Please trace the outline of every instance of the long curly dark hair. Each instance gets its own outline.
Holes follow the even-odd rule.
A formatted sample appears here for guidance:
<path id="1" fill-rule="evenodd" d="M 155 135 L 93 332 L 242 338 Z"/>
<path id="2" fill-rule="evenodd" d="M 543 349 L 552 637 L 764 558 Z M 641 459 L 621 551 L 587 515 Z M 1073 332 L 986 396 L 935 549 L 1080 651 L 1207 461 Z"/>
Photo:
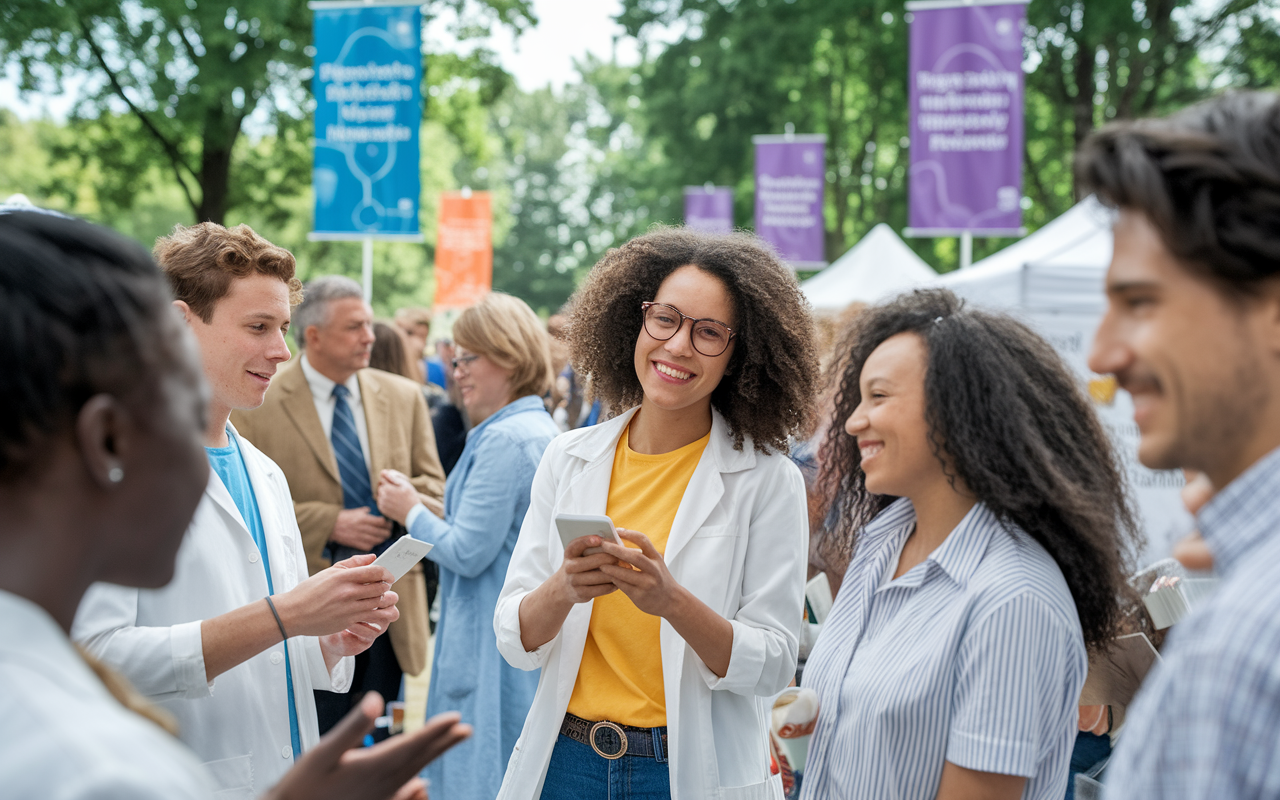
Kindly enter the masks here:
<path id="1" fill-rule="evenodd" d="M 864 313 L 847 333 L 840 346 L 847 355 L 837 388 L 833 418 L 823 445 L 820 493 L 831 500 L 836 534 L 823 543 L 847 560 L 857 543 L 857 533 L 896 498 L 868 492 L 855 438 L 845 433 L 844 424 L 861 401 L 859 382 L 864 362 L 884 340 L 907 331 L 920 335 L 928 351 L 925 384 L 926 418 L 933 451 L 954 485 L 961 482 L 1005 524 L 1017 526 L 1041 544 L 1056 561 L 1072 593 L 1087 644 L 1094 648 L 1107 645 L 1120 619 L 1118 600 L 1125 592 L 1126 552 L 1136 551 L 1141 536 L 1127 492 L 1127 485 L 1107 435 L 1072 373 L 1046 341 L 1023 324 L 1007 316 L 970 309 L 948 290 L 918 290 Z"/>
<path id="2" fill-rule="evenodd" d="M 711 395 L 712 406 L 726 418 L 738 450 L 749 436 L 758 451 L 787 451 L 789 436 L 805 434 L 809 426 L 818 373 L 814 330 L 809 307 L 790 269 L 757 237 L 744 233 L 717 235 L 680 228 L 660 228 L 608 251 L 569 302 L 572 310 L 567 330 L 571 362 L 579 374 L 590 378 L 594 394 L 608 403 L 613 414 L 639 404 L 644 394 L 634 368 L 634 349 L 642 324 L 641 302 L 652 301 L 665 278 L 680 267 L 693 265 L 723 282 L 734 303 L 736 344 L 726 374 Z"/>

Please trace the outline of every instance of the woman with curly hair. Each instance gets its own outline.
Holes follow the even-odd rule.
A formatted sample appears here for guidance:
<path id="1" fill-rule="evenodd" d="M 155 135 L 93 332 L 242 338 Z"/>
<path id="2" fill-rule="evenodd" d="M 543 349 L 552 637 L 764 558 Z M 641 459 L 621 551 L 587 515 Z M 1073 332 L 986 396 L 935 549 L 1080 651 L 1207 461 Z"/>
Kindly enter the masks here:
<path id="1" fill-rule="evenodd" d="M 500 652 L 514 667 L 542 670 L 534 703 L 508 766 L 500 798 L 781 798 L 781 782 L 770 774 L 767 698 L 788 685 L 796 669 L 807 547 L 807 511 L 802 477 L 786 455 L 788 440 L 806 426 L 817 371 L 811 317 L 792 274 L 761 241 L 747 234 L 715 235 L 665 228 L 640 237 L 605 255 L 575 297 L 568 333 L 572 362 L 608 407 L 622 412 L 607 422 L 560 436 L 549 448 L 534 479 L 530 504 L 494 617 Z M 563 545 L 554 520 L 565 514 L 608 514 L 627 547 L 590 535 Z"/>
<path id="2" fill-rule="evenodd" d="M 1070 371 L 1043 338 L 1007 316 L 967 309 L 946 290 L 917 291 L 866 313 L 850 332 L 820 481 L 847 536 L 842 545 L 852 555 L 841 591 L 806 667 L 805 684 L 818 693 L 822 710 L 808 751 L 803 798 L 1060 798 L 1064 792 L 1087 664 L 1086 647 L 1104 647 L 1119 622 L 1126 538 L 1137 534 L 1123 479 L 1106 434 Z"/>

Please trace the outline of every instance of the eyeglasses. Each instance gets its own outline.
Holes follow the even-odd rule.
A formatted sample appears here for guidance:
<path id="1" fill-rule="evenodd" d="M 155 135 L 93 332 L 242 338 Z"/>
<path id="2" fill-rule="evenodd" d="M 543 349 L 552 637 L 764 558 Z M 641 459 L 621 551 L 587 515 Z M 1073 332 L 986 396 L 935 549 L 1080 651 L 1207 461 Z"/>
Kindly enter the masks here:
<path id="1" fill-rule="evenodd" d="M 690 320 L 692 324 L 691 343 L 695 350 L 704 356 L 715 357 L 723 354 L 736 334 L 727 326 L 715 320 L 694 318 L 684 314 L 671 305 L 654 302 L 642 302 L 642 306 L 644 330 L 654 339 L 664 341 L 671 339 L 680 329 L 686 320 Z"/>
<path id="2" fill-rule="evenodd" d="M 478 353 L 452 359 L 451 363 L 454 370 L 465 367 L 468 372 L 472 363 L 481 357 Z"/>

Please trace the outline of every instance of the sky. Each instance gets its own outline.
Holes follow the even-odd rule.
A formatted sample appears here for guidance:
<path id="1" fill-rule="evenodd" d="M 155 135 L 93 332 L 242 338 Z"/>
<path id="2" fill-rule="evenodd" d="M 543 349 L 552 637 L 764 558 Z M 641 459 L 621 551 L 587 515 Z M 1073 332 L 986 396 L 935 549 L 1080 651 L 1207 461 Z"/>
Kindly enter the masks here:
<path id="1" fill-rule="evenodd" d="M 620 63 L 633 64 L 640 60 L 635 40 L 622 37 L 623 29 L 613 19 L 620 11 L 620 0 L 534 0 L 533 4 L 539 24 L 516 39 L 508 29 L 502 27 L 482 42 L 495 51 L 505 69 L 512 74 L 522 89 L 529 90 L 551 85 L 558 89 L 577 80 L 573 62 L 589 52 L 606 61 L 615 53 Z M 71 107 L 77 86 L 69 86 L 63 94 L 34 96 L 24 99 L 18 96 L 16 69 L 10 68 L 0 79 L 0 107 L 11 109 L 24 119 L 48 115 L 58 119 L 65 118 Z M 426 26 L 424 34 L 429 54 L 432 49 L 462 50 L 448 33 L 446 20 L 440 19 Z"/>

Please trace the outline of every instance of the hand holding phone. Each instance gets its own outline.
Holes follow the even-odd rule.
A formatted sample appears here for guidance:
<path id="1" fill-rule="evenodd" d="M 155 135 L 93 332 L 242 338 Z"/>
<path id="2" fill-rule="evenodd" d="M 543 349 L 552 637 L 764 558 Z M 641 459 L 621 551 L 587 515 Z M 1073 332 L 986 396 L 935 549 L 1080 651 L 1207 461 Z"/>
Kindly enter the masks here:
<path id="1" fill-rule="evenodd" d="M 623 543 L 608 515 L 594 515 L 558 514 L 555 519 L 558 532 L 565 549 L 572 542 L 585 536 L 595 535 L 623 547 Z M 602 552 L 602 548 L 592 547 L 583 551 L 584 556 Z"/>

